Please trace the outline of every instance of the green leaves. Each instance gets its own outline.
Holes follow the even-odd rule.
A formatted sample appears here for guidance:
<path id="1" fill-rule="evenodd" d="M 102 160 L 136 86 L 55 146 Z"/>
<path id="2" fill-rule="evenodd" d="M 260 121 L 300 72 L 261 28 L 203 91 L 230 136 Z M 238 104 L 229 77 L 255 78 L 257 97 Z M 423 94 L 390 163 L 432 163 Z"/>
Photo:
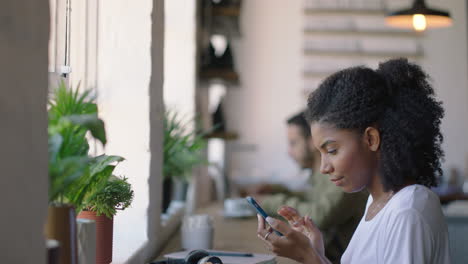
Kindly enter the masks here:
<path id="1" fill-rule="evenodd" d="M 115 162 L 120 162 L 124 160 L 124 158 L 119 156 L 113 156 L 101 155 L 99 156 L 94 158 L 93 162 L 90 167 L 92 175 L 93 174 L 99 173 L 101 172 L 107 167 L 111 164 Z"/>
<path id="2" fill-rule="evenodd" d="M 63 82 L 59 86 L 51 95 L 48 107 L 49 125 L 48 129 L 49 139 L 49 203 L 72 203 L 78 212 L 84 208 L 103 213 L 110 217 L 115 214 L 116 207 L 127 208 L 130 204 L 134 194 L 125 178 L 111 177 L 117 164 L 125 159 L 123 157 L 103 155 L 95 157 L 89 157 L 88 153 L 89 149 L 87 134 L 100 141 L 103 145 L 107 144 L 104 122 L 98 118 L 98 108 L 90 91 L 79 92 L 79 88 L 72 90 L 67 88 Z"/>
<path id="3" fill-rule="evenodd" d="M 79 84 L 75 91 L 68 89 L 63 81 L 59 85 L 53 92 L 48 104 L 49 108 L 49 124 L 56 124 L 61 117 L 65 116 L 76 115 L 97 114 L 98 111 L 97 106 L 94 102 L 96 97 L 91 96 L 91 90 L 84 91 L 83 93 L 80 93 Z"/>
<path id="4" fill-rule="evenodd" d="M 70 202 L 73 198 L 73 192 L 72 188 L 80 179 L 89 177 L 89 169 L 87 164 L 89 160 L 87 157 L 83 156 L 66 157 L 58 162 L 49 161 L 49 185 L 50 183 L 49 192 L 49 202 L 63 203 Z M 79 203 L 82 201 L 75 201 Z"/>
<path id="5" fill-rule="evenodd" d="M 94 203 L 97 196 L 107 185 L 113 172 L 115 167 L 114 163 L 123 161 L 124 158 L 117 156 L 112 156 L 103 155 L 96 157 L 91 161 L 90 166 L 91 181 L 83 185 L 87 187 L 82 191 L 86 196 L 84 197 L 83 206 L 79 208 L 81 210 L 84 206 L 84 208 L 88 208 Z"/>
<path id="6" fill-rule="evenodd" d="M 93 137 L 97 139 L 104 145 L 107 143 L 106 139 L 106 135 L 104 126 L 104 122 L 100 119 L 94 114 L 83 114 L 81 115 L 71 115 L 64 117 L 64 119 L 74 125 L 80 126 L 90 132 Z"/>
<path id="7" fill-rule="evenodd" d="M 104 187 L 99 190 L 93 198 L 87 203 L 86 210 L 95 211 L 98 215 L 105 214 L 109 218 L 115 215 L 118 209 L 123 210 L 130 206 L 134 196 L 134 193 L 130 185 L 125 177 L 122 178 L 114 176 L 111 176 L 104 186 Z"/>
<path id="8" fill-rule="evenodd" d="M 203 155 L 202 150 L 206 148 L 207 143 L 202 134 L 196 131 L 196 124 L 193 119 L 185 120 L 179 116 L 176 112 L 166 111 L 164 119 L 164 135 L 163 158 L 163 171 L 164 177 L 177 177 L 187 181 L 190 171 L 196 166 L 207 162 Z"/>
<path id="9" fill-rule="evenodd" d="M 54 90 L 49 101 L 48 109 L 49 125 L 48 130 L 50 136 L 58 134 L 62 135 L 63 146 L 58 154 L 63 157 L 78 155 L 87 155 L 89 149 L 89 145 L 86 136 L 88 130 L 93 137 L 97 139 L 104 145 L 106 144 L 106 137 L 104 123 L 97 115 L 98 108 L 94 102 L 95 98 L 91 95 L 90 89 L 80 94 L 79 87 L 73 91 L 65 86 L 64 82 L 61 82 L 58 88 Z"/>
<path id="10" fill-rule="evenodd" d="M 81 211 L 96 195 L 105 185 L 108 181 L 112 173 L 116 166 L 108 165 L 98 172 L 93 174 L 91 173 L 86 177 L 82 177 L 78 179 L 75 184 L 71 189 L 70 202 L 74 204 L 77 208 L 77 212 Z"/>
<path id="11" fill-rule="evenodd" d="M 95 186 L 103 185 L 108 179 L 112 173 L 113 167 L 107 167 L 109 163 L 117 161 L 117 158 L 111 158 L 110 162 L 102 164 L 101 158 L 99 159 L 100 165 L 99 170 L 91 170 L 91 166 L 96 158 L 92 158 L 88 157 L 89 145 L 86 135 L 89 131 L 93 137 L 99 140 L 103 144 L 107 143 L 103 121 L 98 118 L 97 113 L 97 106 L 94 102 L 94 97 L 90 96 L 91 91 L 87 91 L 80 93 L 78 88 L 74 90 L 68 89 L 63 82 L 54 90 L 49 101 L 48 109 L 49 123 L 48 129 L 49 141 L 49 202 L 54 203 L 72 203 L 76 208 L 81 208 L 88 191 Z M 105 168 L 109 172 L 101 173 Z"/>

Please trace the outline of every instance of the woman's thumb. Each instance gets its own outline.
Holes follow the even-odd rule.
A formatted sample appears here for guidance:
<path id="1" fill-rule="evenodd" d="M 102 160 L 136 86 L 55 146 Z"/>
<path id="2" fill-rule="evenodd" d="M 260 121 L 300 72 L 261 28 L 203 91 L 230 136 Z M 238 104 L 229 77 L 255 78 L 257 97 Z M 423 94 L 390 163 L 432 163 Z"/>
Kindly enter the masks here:
<path id="1" fill-rule="evenodd" d="M 319 228 L 318 228 L 309 216 L 305 216 L 304 219 L 304 225 L 309 232 L 314 233 L 320 232 Z"/>

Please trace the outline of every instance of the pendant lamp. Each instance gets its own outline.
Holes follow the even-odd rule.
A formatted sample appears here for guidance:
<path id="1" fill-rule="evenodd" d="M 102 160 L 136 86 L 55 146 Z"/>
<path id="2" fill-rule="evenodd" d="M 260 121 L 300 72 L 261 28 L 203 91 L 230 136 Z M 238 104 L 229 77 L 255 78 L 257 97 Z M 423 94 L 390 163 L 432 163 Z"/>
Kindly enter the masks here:
<path id="1" fill-rule="evenodd" d="M 423 31 L 428 28 L 432 28 L 447 27 L 452 25 L 452 20 L 450 16 L 449 12 L 441 10 L 435 9 L 430 8 L 426 6 L 424 0 L 415 0 L 412 7 L 408 9 L 401 10 L 389 13 L 385 18 L 386 22 L 389 26 L 401 28 L 411 29 L 412 28 L 417 31 Z"/>

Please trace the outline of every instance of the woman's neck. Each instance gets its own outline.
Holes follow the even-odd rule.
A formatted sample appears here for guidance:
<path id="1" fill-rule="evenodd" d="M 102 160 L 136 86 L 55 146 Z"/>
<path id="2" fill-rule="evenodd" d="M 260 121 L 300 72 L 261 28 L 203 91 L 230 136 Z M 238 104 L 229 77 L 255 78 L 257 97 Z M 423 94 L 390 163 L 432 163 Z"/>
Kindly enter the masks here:
<path id="1" fill-rule="evenodd" d="M 376 174 L 375 175 L 371 180 L 367 187 L 368 192 L 369 192 L 372 197 L 373 201 L 377 201 L 383 198 L 383 197 L 387 197 L 388 195 L 391 191 L 385 191 L 382 183 L 380 175 Z"/>
<path id="2" fill-rule="evenodd" d="M 380 175 L 377 174 L 371 181 L 367 186 L 367 188 L 368 192 L 372 195 L 373 201 L 377 201 L 383 197 L 387 197 L 389 193 L 394 192 L 392 193 L 396 193 L 407 186 L 412 185 L 417 183 L 416 181 L 412 180 L 406 180 L 404 184 L 398 188 L 394 190 L 385 191 L 380 179 L 381 179 Z"/>

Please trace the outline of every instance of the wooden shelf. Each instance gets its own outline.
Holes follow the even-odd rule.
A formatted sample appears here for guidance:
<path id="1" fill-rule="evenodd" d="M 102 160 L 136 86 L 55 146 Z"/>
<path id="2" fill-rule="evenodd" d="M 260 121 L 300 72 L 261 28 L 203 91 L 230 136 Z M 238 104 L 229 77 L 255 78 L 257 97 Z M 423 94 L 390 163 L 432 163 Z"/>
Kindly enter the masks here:
<path id="1" fill-rule="evenodd" d="M 386 14 L 384 10 L 370 9 L 342 9 L 320 8 L 308 8 L 306 9 L 305 10 L 305 14 L 308 15 L 349 15 L 370 16 L 385 16 L 385 13 Z"/>
<path id="2" fill-rule="evenodd" d="M 235 71 L 227 69 L 206 69 L 201 71 L 199 77 L 204 80 L 209 79 L 220 79 L 231 82 L 237 82 L 239 81 L 239 77 L 237 73 Z"/>
<path id="3" fill-rule="evenodd" d="M 361 51 L 338 51 L 316 50 L 304 50 L 304 54 L 310 56 L 319 56 L 342 57 L 358 57 L 381 58 L 387 58 L 404 57 L 416 59 L 423 57 L 423 52 L 415 53 L 393 52 Z"/>
<path id="4" fill-rule="evenodd" d="M 380 37 L 405 37 L 412 38 L 421 37 L 425 34 L 421 32 L 409 31 L 401 31 L 379 30 L 360 30 L 352 29 L 348 30 L 326 29 L 304 29 L 304 33 L 310 35 L 320 35 L 343 36 L 357 36 Z"/>
<path id="5" fill-rule="evenodd" d="M 236 17 L 240 15 L 240 7 L 226 7 L 218 6 L 220 7 L 214 6 L 212 8 L 212 15 L 215 16 L 229 16 Z"/>
<path id="6" fill-rule="evenodd" d="M 235 140 L 239 138 L 238 134 L 235 132 L 212 132 L 214 133 L 210 133 L 206 135 L 205 134 L 205 138 L 210 139 L 216 139 L 231 140 Z"/>

